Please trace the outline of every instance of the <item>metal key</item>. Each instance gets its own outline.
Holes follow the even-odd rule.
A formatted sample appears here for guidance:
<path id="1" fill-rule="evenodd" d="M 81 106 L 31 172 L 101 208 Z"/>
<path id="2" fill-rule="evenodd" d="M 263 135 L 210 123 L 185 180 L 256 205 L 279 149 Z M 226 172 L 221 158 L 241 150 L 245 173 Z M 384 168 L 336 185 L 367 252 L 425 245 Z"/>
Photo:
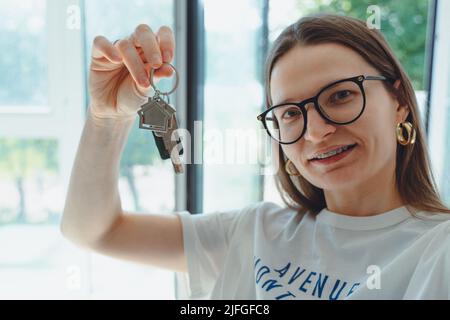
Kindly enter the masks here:
<path id="1" fill-rule="evenodd" d="M 175 113 L 176 111 L 170 104 L 169 94 L 175 91 L 175 90 L 178 85 L 179 78 L 176 69 L 169 63 L 165 63 L 170 65 L 174 69 L 176 76 L 176 83 L 174 88 L 168 93 L 161 93 L 153 84 L 153 75 L 154 69 L 151 69 L 150 82 L 155 91 L 155 95 L 149 98 L 147 102 L 141 106 L 141 108 L 138 112 L 140 120 L 139 123 L 139 128 L 144 129 L 151 130 L 153 134 L 159 152 L 162 159 L 166 159 L 170 158 L 174 167 L 175 173 L 183 173 L 182 165 L 179 157 L 183 152 L 181 141 L 176 131 L 178 126 Z M 167 96 L 168 102 L 166 103 L 162 97 L 163 95 Z M 174 136 L 174 140 L 172 140 L 172 135 Z"/>
<path id="2" fill-rule="evenodd" d="M 169 129 L 165 132 L 161 132 L 153 131 L 154 135 L 161 138 L 164 145 L 164 149 L 168 152 L 163 157 L 170 157 L 175 171 L 177 173 L 183 173 L 183 167 L 180 159 L 180 155 L 183 154 L 183 147 L 179 136 L 177 131 L 178 127 L 175 114 L 171 117 Z"/>
<path id="3" fill-rule="evenodd" d="M 139 127 L 153 131 L 155 141 L 162 159 L 166 159 L 171 158 L 174 169 L 176 173 L 183 173 L 182 165 L 179 156 L 183 151 L 180 139 L 176 131 L 178 127 L 175 113 L 175 109 L 168 104 L 163 100 L 157 96 L 149 99 L 147 103 L 142 106 L 138 113 L 140 116 L 140 120 Z M 172 141 L 172 134 L 175 140 Z M 175 151 L 174 148 L 178 148 Z"/>
<path id="4" fill-rule="evenodd" d="M 148 101 L 144 104 L 138 112 L 140 118 L 139 127 L 143 129 L 147 129 L 153 131 L 166 132 L 169 128 L 171 118 L 175 114 L 176 110 L 168 104 L 161 98 L 160 98 L 158 93 L 153 97 L 149 97 Z"/>

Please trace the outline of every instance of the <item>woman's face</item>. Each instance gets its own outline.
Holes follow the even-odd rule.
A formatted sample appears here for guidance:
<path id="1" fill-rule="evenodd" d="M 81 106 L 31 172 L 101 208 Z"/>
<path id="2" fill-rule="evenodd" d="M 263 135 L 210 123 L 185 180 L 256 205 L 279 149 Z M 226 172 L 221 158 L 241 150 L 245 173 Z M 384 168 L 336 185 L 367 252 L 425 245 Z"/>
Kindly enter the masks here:
<path id="1" fill-rule="evenodd" d="M 366 96 L 366 106 L 363 114 L 354 122 L 348 125 L 336 125 L 325 121 L 313 107 L 309 107 L 307 113 L 308 122 L 305 135 L 295 143 L 281 146 L 286 155 L 293 163 L 302 176 L 314 185 L 325 190 L 347 189 L 351 187 L 356 187 L 365 181 L 375 182 L 379 173 L 388 171 L 394 173 L 397 143 L 395 131 L 397 123 L 405 121 L 407 114 L 407 108 L 399 106 L 398 102 L 385 88 L 382 81 L 364 81 L 364 88 Z M 273 105 L 281 103 L 285 101 L 296 102 L 315 96 L 322 87 L 334 81 L 359 75 L 379 75 L 381 74 L 354 51 L 340 44 L 329 43 L 309 46 L 296 46 L 279 59 L 273 69 L 271 77 L 271 94 Z M 308 159 L 319 150 L 337 145 L 350 145 L 354 143 L 358 144 L 347 156 L 336 162 L 324 165 Z"/>

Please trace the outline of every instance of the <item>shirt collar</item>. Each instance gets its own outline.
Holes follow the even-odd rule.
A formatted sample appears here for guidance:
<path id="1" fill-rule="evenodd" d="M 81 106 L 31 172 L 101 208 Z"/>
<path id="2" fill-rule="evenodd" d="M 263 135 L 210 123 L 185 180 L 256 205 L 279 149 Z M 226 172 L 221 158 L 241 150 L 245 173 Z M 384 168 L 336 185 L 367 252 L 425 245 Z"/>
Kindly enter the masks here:
<path id="1" fill-rule="evenodd" d="M 412 216 L 405 206 L 401 206 L 392 210 L 371 216 L 353 216 L 336 213 L 331 211 L 326 208 L 322 209 L 316 217 L 316 222 L 326 224 L 339 228 L 353 230 L 369 230 L 385 228 L 399 223 Z"/>

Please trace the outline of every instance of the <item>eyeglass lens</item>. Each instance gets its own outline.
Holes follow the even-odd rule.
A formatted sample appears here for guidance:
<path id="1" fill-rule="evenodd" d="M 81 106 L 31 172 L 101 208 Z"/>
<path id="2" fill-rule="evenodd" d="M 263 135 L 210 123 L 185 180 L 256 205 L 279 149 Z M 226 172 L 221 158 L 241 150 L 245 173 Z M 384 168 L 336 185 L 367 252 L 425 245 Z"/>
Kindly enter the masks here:
<path id="1" fill-rule="evenodd" d="M 336 84 L 323 90 L 317 98 L 318 106 L 325 117 L 337 123 L 345 123 L 350 122 L 360 115 L 364 106 L 364 99 L 363 94 L 359 85 L 352 81 L 344 81 Z M 301 108 L 293 104 L 287 104 L 275 108 L 268 112 L 265 119 L 267 128 L 271 136 L 275 139 L 281 142 L 286 143 L 292 142 L 298 139 L 302 133 L 305 125 L 303 112 Z M 307 105 L 304 110 L 310 109 Z"/>

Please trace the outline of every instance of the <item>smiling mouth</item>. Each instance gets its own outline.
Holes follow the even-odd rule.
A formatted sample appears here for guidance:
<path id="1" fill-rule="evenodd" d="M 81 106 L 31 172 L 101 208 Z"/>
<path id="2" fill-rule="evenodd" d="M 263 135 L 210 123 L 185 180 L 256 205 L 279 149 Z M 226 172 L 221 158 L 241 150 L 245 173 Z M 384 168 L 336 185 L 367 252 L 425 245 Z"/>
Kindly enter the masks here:
<path id="1" fill-rule="evenodd" d="M 331 154 L 328 156 L 319 158 L 315 158 L 308 161 L 319 164 L 328 164 L 336 162 L 344 158 L 349 154 L 351 153 L 353 149 L 357 146 L 356 142 L 355 144 L 351 145 L 348 146 L 336 153 Z"/>

